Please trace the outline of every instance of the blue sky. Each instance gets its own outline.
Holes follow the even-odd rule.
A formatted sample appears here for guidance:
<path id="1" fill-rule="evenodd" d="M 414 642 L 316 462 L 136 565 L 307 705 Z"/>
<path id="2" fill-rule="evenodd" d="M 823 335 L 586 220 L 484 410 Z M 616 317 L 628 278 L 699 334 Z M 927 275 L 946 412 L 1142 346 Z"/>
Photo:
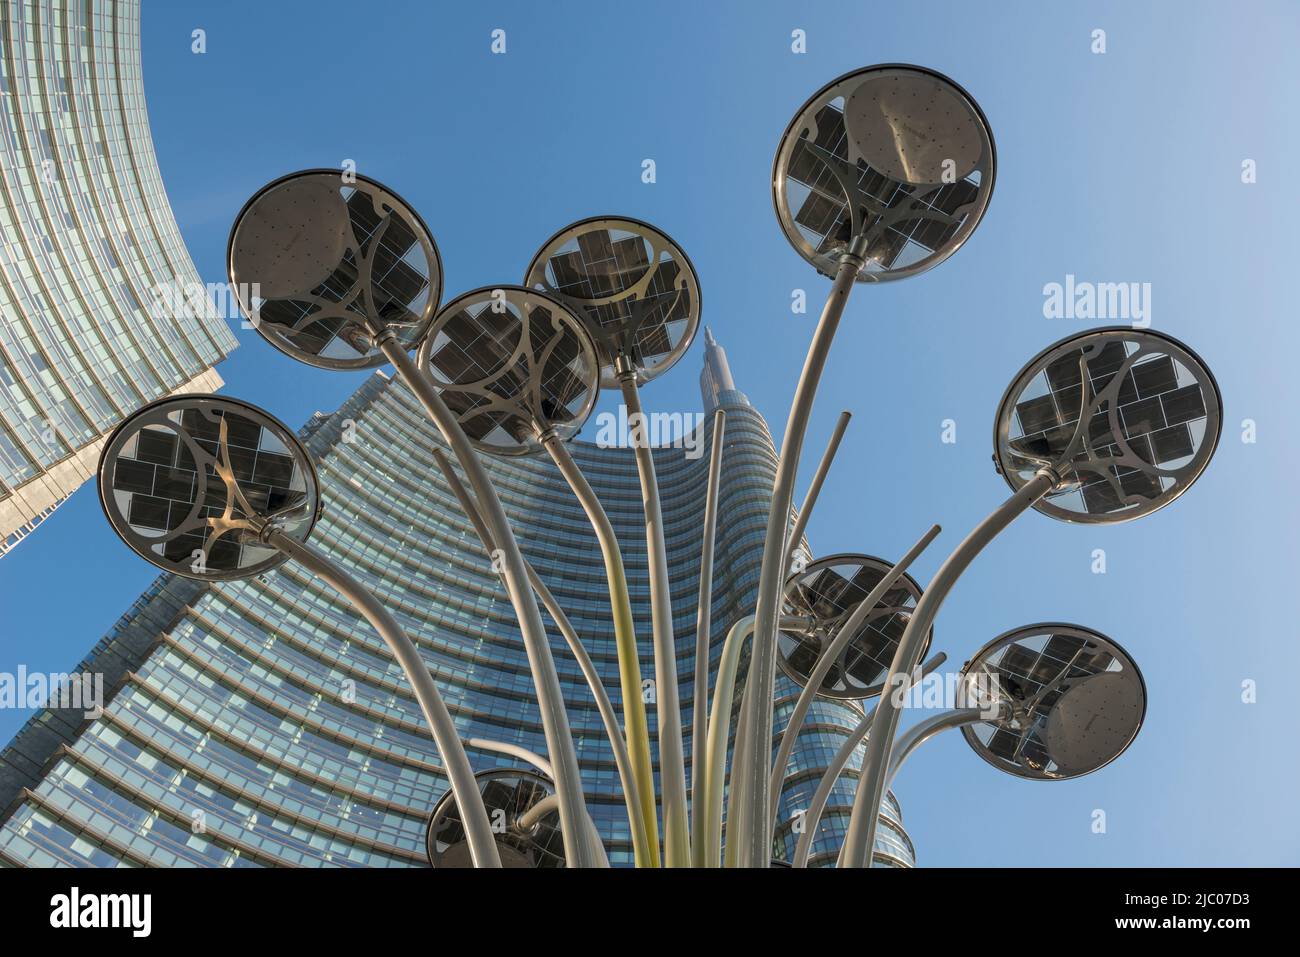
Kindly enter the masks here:
<path id="1" fill-rule="evenodd" d="M 1009 378 L 1046 344 L 1099 323 L 1043 317 L 1043 285 L 1066 279 L 1152 283 L 1152 326 L 1185 340 L 1211 366 L 1226 400 L 1224 439 L 1207 473 L 1185 497 L 1152 517 L 1108 529 L 1065 525 L 1031 512 L 991 546 L 952 594 L 936 624 L 936 644 L 958 665 L 994 634 L 1032 621 L 1070 620 L 1110 634 L 1137 658 L 1151 694 L 1145 729 L 1121 761 L 1073 783 L 1024 782 L 996 773 L 953 734 L 925 746 L 896 785 L 921 864 L 1247 865 L 1300 863 L 1294 684 L 1300 669 L 1295 578 L 1297 329 L 1289 282 L 1297 259 L 1294 188 L 1285 185 L 1300 146 L 1294 115 L 1296 6 L 1181 3 L 1059 5 L 1034 3 L 897 5 L 661 2 L 657 5 L 481 3 L 456 11 L 425 2 L 145 2 L 142 39 L 147 101 L 163 177 L 185 238 L 205 280 L 220 282 L 229 223 L 244 200 L 265 181 L 296 168 L 355 163 L 412 201 L 432 227 L 446 264 L 446 297 L 488 282 L 517 281 L 537 245 L 563 223 L 602 212 L 653 220 L 683 244 L 701 274 L 705 319 L 728 350 L 738 383 L 780 432 L 826 283 L 787 246 L 772 215 L 768 174 L 777 139 L 797 107 L 828 79 L 871 62 L 912 61 L 950 74 L 979 100 L 995 130 L 1000 168 L 990 211 L 965 248 L 933 271 L 903 282 L 859 289 L 850 303 L 818 398 L 799 495 L 841 407 L 856 413 L 809 530 L 815 549 L 898 556 L 934 521 L 946 531 L 912 571 L 924 582 L 955 543 L 1007 493 L 991 466 L 990 423 Z M 88 485 L 0 565 L 0 671 L 67 669 L 79 659 L 154 576 L 112 537 Z M 295 424 L 338 404 L 363 378 L 294 365 L 242 330 L 241 347 L 221 368 L 228 390 Z M 697 411 L 700 346 L 645 394 L 650 408 Z M 0 710 L 0 740 L 7 740 L 27 715 Z M 791 315 L 791 290 L 807 290 L 809 315 Z M 1106 549 L 1108 573 L 1091 573 L 1093 549 Z M 494 28 L 506 30 L 507 53 L 489 52 Z M 207 30 L 207 53 L 191 53 L 193 29 Z M 940 442 L 942 420 L 957 421 L 957 443 Z M 790 52 L 793 29 L 807 31 L 807 53 Z M 1106 30 L 1106 53 L 1090 52 L 1092 30 Z M 1241 183 L 1244 159 L 1256 161 L 1258 182 Z M 640 181 L 645 158 L 656 161 L 657 183 Z M 1242 420 L 1256 421 L 1257 442 L 1241 441 Z M 1107 833 L 1092 833 L 1093 810 L 1106 811 Z M 1257 682 L 1257 703 L 1241 702 L 1244 680 Z"/>

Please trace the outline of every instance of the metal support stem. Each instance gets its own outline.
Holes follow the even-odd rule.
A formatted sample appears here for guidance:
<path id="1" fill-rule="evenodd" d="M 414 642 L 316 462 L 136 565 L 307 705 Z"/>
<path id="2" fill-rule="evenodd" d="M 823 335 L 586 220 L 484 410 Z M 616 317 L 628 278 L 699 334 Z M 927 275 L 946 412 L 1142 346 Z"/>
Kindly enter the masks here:
<path id="1" fill-rule="evenodd" d="M 712 434 L 700 565 L 693 698 L 693 719 L 691 733 L 691 843 L 693 867 L 706 867 L 705 840 L 705 807 L 703 783 L 704 750 L 707 746 L 708 724 L 708 691 L 713 561 L 722 458 L 725 434 L 726 412 L 722 407 L 715 410 Z"/>
<path id="2" fill-rule="evenodd" d="M 517 758 L 531 765 L 549 779 L 554 780 L 554 771 L 549 761 L 529 749 L 512 743 L 480 738 L 470 738 L 465 740 L 468 746 Z"/>
<path id="3" fill-rule="evenodd" d="M 534 826 L 547 814 L 557 810 L 559 804 L 557 795 L 548 795 L 523 813 L 518 819 L 518 827 L 525 829 L 530 829 Z"/>
<path id="4" fill-rule="evenodd" d="M 649 431 L 641 405 L 635 371 L 629 368 L 620 368 L 619 380 L 629 422 L 635 423 L 633 444 L 643 499 L 651 596 L 653 642 L 655 666 L 655 691 L 665 856 L 667 867 L 689 867 L 691 859 L 675 637 L 662 513 L 653 456 L 649 443 Z"/>
<path id="5" fill-rule="evenodd" d="M 649 733 L 642 691 L 642 681 L 637 638 L 621 550 L 613 527 L 598 497 L 573 459 L 568 449 L 553 431 L 543 437 L 542 443 L 570 487 L 587 516 L 599 543 L 604 563 L 612 612 L 618 658 L 622 704 L 628 749 L 632 757 L 633 783 L 654 859 L 653 865 L 647 856 L 638 866 L 658 866 L 659 838 Z"/>
<path id="6" fill-rule="evenodd" d="M 1061 477 L 1051 467 L 1041 470 L 976 527 L 957 547 L 941 567 L 925 591 L 914 610 L 896 650 L 880 701 L 875 713 L 848 830 L 840 856 L 841 866 L 866 867 L 874 839 L 893 739 L 898 724 L 901 700 L 906 694 L 906 677 L 913 671 L 928 632 L 941 605 L 961 575 L 983 548 L 1015 519 L 1051 490 Z"/>
<path id="7" fill-rule="evenodd" d="M 766 534 L 757 595 L 753 655 L 745 701 L 750 714 L 750 759 L 746 761 L 744 778 L 740 783 L 744 798 L 755 811 L 746 816 L 748 866 L 767 867 L 770 863 L 770 840 L 768 786 L 772 756 L 773 694 L 775 680 L 776 622 L 786 560 L 786 539 L 798 462 L 818 384 L 836 331 L 854 283 L 864 262 L 856 244 L 842 259 L 805 360 L 782 441 Z"/>
<path id="8" fill-rule="evenodd" d="M 561 686 L 535 596 L 529 585 L 525 564 L 502 504 L 479 458 L 459 424 L 432 384 L 422 375 L 403 347 L 391 335 L 380 337 L 379 347 L 408 385 L 443 436 L 467 476 L 503 560 L 502 572 L 508 595 L 517 616 L 535 688 L 548 753 L 556 772 L 554 780 L 561 807 L 561 825 L 567 861 L 576 867 L 596 866 L 599 858 L 585 823 L 587 815 L 575 745 L 572 739 Z"/>
<path id="9" fill-rule="evenodd" d="M 720 659 L 712 704 L 712 711 L 707 733 L 707 752 L 703 769 L 702 792 L 705 811 L 704 832 L 705 844 L 701 856 L 703 867 L 718 867 L 721 852 L 722 814 L 722 796 L 731 713 L 738 667 L 744 641 L 753 633 L 754 616 L 747 616 L 734 624 L 727 634 Z M 736 769 L 735 763 L 741 756 L 739 731 L 733 760 L 733 789 Z"/>
<path id="10" fill-rule="evenodd" d="M 979 708 L 966 708 L 947 711 L 923 720 L 914 725 L 898 737 L 895 743 L 886 783 L 886 791 L 890 788 L 899 770 L 911 754 L 921 745 L 944 730 L 978 722 L 988 718 L 986 712 Z"/>
<path id="11" fill-rule="evenodd" d="M 753 632 L 756 619 L 752 616 L 746 616 L 735 623 L 726 636 L 718 668 L 708 729 L 707 744 L 702 779 L 705 810 L 705 850 L 703 867 L 717 867 L 721 852 L 722 794 L 730 720 L 739 663 L 745 641 Z M 736 799 L 735 785 L 740 768 L 738 764 L 745 756 L 746 713 L 742 706 L 733 754 L 732 787 L 727 816 L 728 844 L 725 866 L 746 866 L 732 846 L 732 840 L 737 838 L 733 816 L 742 807 Z"/>
<path id="12" fill-rule="evenodd" d="M 803 830 L 798 839 L 791 866 L 798 868 L 806 867 L 812 844 L 819 824 L 832 790 L 853 752 L 870 731 L 874 710 L 874 706 L 866 710 L 864 717 L 855 730 L 847 736 L 825 770 L 803 819 Z M 933 672 L 947 659 L 947 654 L 940 652 L 923 664 L 920 673 L 922 677 Z"/>
<path id="13" fill-rule="evenodd" d="M 846 622 L 842 625 L 829 645 L 823 649 L 800 693 L 781 738 L 770 781 L 771 793 L 769 811 L 774 830 L 779 806 L 780 790 L 789 758 L 808 712 L 825 676 L 871 612 L 903 575 L 907 569 L 942 530 L 938 524 L 932 526 L 888 572 L 856 607 Z"/>
<path id="14" fill-rule="evenodd" d="M 627 808 L 636 866 L 658 867 L 657 833 L 653 841 L 648 832 L 632 770 L 632 765 L 618 720 L 599 673 L 561 606 L 530 564 L 524 560 L 530 583 L 546 609 L 555 621 L 580 667 L 596 702 L 617 766 Z M 475 529 L 488 554 L 495 549 L 494 543 L 476 504 L 442 451 L 434 448 L 433 453 L 449 485 Z M 513 753 L 535 763 L 545 760 L 517 746 L 508 746 L 519 749 Z M 547 761 L 544 774 L 554 780 L 554 773 Z"/>
<path id="15" fill-rule="evenodd" d="M 360 612 L 381 636 L 413 687 L 416 699 L 429 725 L 462 816 L 471 856 L 476 867 L 500 867 L 501 863 L 489 819 L 471 766 L 456 728 L 425 662 L 401 626 L 373 594 L 340 567 L 310 546 L 291 537 L 272 525 L 262 533 L 266 543 L 282 552 L 334 588 Z"/>
<path id="16" fill-rule="evenodd" d="M 793 553 L 799 548 L 812 512 L 852 415 L 851 411 L 843 410 L 839 416 L 830 439 L 800 508 L 794 525 L 788 536 L 786 551 L 786 566 L 781 576 L 783 581 L 788 578 Z"/>

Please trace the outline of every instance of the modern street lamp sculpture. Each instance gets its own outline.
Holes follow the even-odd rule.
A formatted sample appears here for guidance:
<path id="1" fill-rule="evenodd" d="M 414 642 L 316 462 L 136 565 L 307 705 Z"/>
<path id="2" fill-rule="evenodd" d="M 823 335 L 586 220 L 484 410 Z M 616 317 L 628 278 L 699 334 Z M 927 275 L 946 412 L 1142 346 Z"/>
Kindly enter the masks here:
<path id="1" fill-rule="evenodd" d="M 924 649 L 922 641 L 944 599 L 976 555 L 1020 514 L 1032 507 L 1059 520 L 1107 525 L 1147 515 L 1177 499 L 1202 473 L 1216 448 L 1222 425 L 1221 398 L 1213 377 L 1195 353 L 1171 337 L 1149 330 L 1113 326 L 1069 337 L 1043 351 L 1022 369 L 1004 396 L 995 421 L 995 462 L 1015 493 L 962 541 L 941 567 L 914 610 L 895 653 L 885 687 L 900 687 L 900 693 L 883 695 L 876 708 L 841 861 L 851 866 L 868 865 L 898 720 L 901 694 Z"/>
<path id="2" fill-rule="evenodd" d="M 646 419 L 641 405 L 639 386 L 667 371 L 688 349 L 697 330 L 700 316 L 700 286 L 693 266 L 681 247 L 664 233 L 644 221 L 623 217 L 593 217 L 566 226 L 545 242 L 526 270 L 524 284 L 545 291 L 567 305 L 583 320 L 594 341 L 602 363 L 601 387 L 620 389 L 627 410 L 644 505 L 650 585 L 655 674 L 655 692 L 666 866 L 691 865 L 691 828 L 688 808 L 677 674 L 677 654 L 660 497 Z M 706 528 L 705 549 L 708 553 L 713 538 Z M 720 449 L 722 435 L 719 429 L 713 439 Z M 631 689 L 624 685 L 624 699 Z"/>
<path id="3" fill-rule="evenodd" d="M 614 529 L 595 493 L 572 458 L 565 443 L 579 432 L 595 403 L 600 372 L 596 348 L 582 322 L 563 304 L 546 294 L 519 285 L 476 289 L 457 298 L 440 312 L 418 353 L 418 369 L 433 383 L 476 449 L 495 455 L 514 456 L 548 452 L 588 516 L 602 551 L 611 601 L 620 666 L 626 745 L 617 724 L 607 729 L 627 801 L 636 862 L 641 866 L 658 865 L 658 832 L 648 731 L 642 697 L 635 631 L 622 558 Z M 598 677 L 588 680 L 597 696 L 605 694 Z"/>
<path id="4" fill-rule="evenodd" d="M 777 811 L 789 757 L 814 699 L 878 700 L 832 759 L 806 812 L 792 864 L 805 867 L 829 793 L 860 742 L 868 743 L 839 864 L 868 864 L 883 795 L 905 758 L 932 735 L 957 726 L 984 760 L 1021 777 L 1057 780 L 1091 772 L 1119 756 L 1137 734 L 1146 707 L 1142 675 L 1119 645 L 1079 625 L 1048 624 L 1016 629 L 990 642 L 963 668 L 959 707 L 920 722 L 895 741 L 900 709 L 912 684 L 946 660 L 941 652 L 922 664 L 940 605 L 977 553 L 1029 507 L 1064 521 L 1103 524 L 1143 516 L 1174 500 L 1203 472 L 1218 442 L 1223 406 L 1213 377 L 1192 350 L 1162 333 L 1124 327 L 1097 329 L 1064 339 L 1037 355 L 1013 380 L 995 418 L 995 462 L 1014 494 L 961 542 L 924 591 L 906 570 L 941 531 L 935 524 L 894 565 L 866 555 L 833 555 L 786 573 L 849 416 L 842 414 L 793 529 L 790 520 L 797 466 L 818 383 L 852 286 L 913 276 L 946 259 L 967 240 L 988 207 L 997 168 L 992 134 L 978 105 L 953 81 L 921 67 L 886 64 L 842 75 L 808 100 L 785 131 L 773 167 L 773 196 L 782 231 L 801 256 L 833 282 L 796 388 L 779 456 L 754 612 L 731 624 L 711 695 L 707 686 L 712 549 L 725 421 L 715 416 L 702 556 L 689 816 L 663 521 L 639 385 L 669 369 L 690 346 L 700 319 L 699 278 L 680 247 L 650 224 L 624 217 L 594 217 L 567 226 L 542 245 L 519 285 L 483 286 L 438 309 L 443 277 L 437 247 L 420 217 L 391 190 L 363 176 L 315 169 L 280 178 L 257 192 L 236 218 L 228 250 L 229 278 L 256 330 L 280 351 L 322 369 L 395 366 L 442 434 L 468 484 L 438 448 L 433 456 L 488 553 L 499 557 L 532 671 L 549 754 L 545 758 L 510 743 L 458 738 L 428 670 L 401 629 L 366 590 L 304 543 L 319 510 L 314 468 L 294 436 L 272 417 L 236 400 L 190 395 L 145 406 L 111 436 L 101 461 L 101 499 L 115 529 L 140 556 L 175 573 L 212 581 L 256 575 L 292 557 L 340 590 L 376 626 L 412 682 L 452 783 L 428 822 L 428 854 L 434 866 L 608 866 L 585 802 L 572 738 L 537 601 L 546 607 L 578 662 L 602 717 L 623 785 L 637 866 L 660 865 L 657 800 L 663 802 L 663 862 L 669 866 L 770 866 Z M 593 525 L 607 574 L 619 662 L 623 723 L 566 612 L 522 554 L 478 453 L 509 456 L 544 452 L 555 462 Z M 565 446 L 587 420 L 599 388 L 618 388 L 628 409 L 644 503 L 649 561 L 661 791 L 656 795 L 635 630 L 621 554 L 609 518 Z M 778 667 L 802 688 L 772 758 L 774 685 Z M 731 711 L 745 641 L 753 647 L 735 735 L 727 810 L 722 807 Z M 471 772 L 464 747 L 510 755 L 532 767 Z"/>
<path id="5" fill-rule="evenodd" d="M 903 763 L 920 745 L 949 728 L 961 727 L 971 748 L 1000 770 L 1036 780 L 1063 780 L 1092 772 L 1118 757 L 1135 740 L 1145 712 L 1145 685 L 1135 664 L 1118 645 L 1090 629 L 1064 624 L 1030 625 L 999 636 L 979 650 L 963 668 L 957 684 L 957 707 L 918 722 L 898 739 L 885 784 L 888 790 Z M 794 866 L 805 868 L 829 794 L 851 755 L 871 727 L 870 712 L 857 730 L 848 736 L 826 769 L 804 815 L 793 859 Z M 930 662 L 922 670 L 923 676 L 933 670 Z"/>
<path id="6" fill-rule="evenodd" d="M 779 666 L 802 689 L 782 735 L 770 777 L 769 815 L 774 828 L 788 760 L 814 698 L 821 697 L 837 700 L 862 700 L 879 695 L 898 642 L 922 592 L 915 580 L 904 572 L 912 557 L 908 555 L 895 566 L 866 555 L 832 555 L 815 561 L 787 581 L 782 616 L 804 616 L 810 624 L 804 629 L 782 629 L 778 637 Z M 939 531 L 937 525 L 914 550 L 917 554 Z M 934 640 L 932 628 L 925 646 Z"/>
<path id="7" fill-rule="evenodd" d="M 113 529 L 136 554 L 166 571 L 202 581 L 238 580 L 258 576 L 292 559 L 330 585 L 353 604 L 380 634 L 412 685 L 444 763 L 452 791 L 466 798 L 466 858 L 483 867 L 501 866 L 490 825 L 469 762 L 452 719 L 423 660 L 401 626 L 367 589 L 306 542 L 320 513 L 319 481 L 309 454 L 289 429 L 267 413 L 239 400 L 209 395 L 189 395 L 160 399 L 131 414 L 108 439 L 98 465 L 100 502 Z"/>
<path id="8" fill-rule="evenodd" d="M 912 66 L 891 64 L 871 67 L 844 75 L 825 86 L 801 107 L 781 138 L 772 173 L 775 208 L 784 233 L 799 254 L 833 282 L 801 373 L 782 441 L 760 572 L 752 661 L 744 702 L 749 731 L 745 754 L 738 758 L 743 806 L 768 808 L 778 607 L 790 550 L 789 517 L 798 463 L 817 387 L 853 284 L 896 280 L 921 273 L 952 255 L 978 225 L 990 200 L 997 168 L 992 134 L 980 108 L 960 87 L 939 73 Z M 752 867 L 764 866 L 770 855 L 771 817 L 755 813 L 731 839 L 740 839 L 740 861 Z"/>
<path id="9" fill-rule="evenodd" d="M 495 489 L 454 416 L 407 354 L 429 331 L 441 295 L 442 271 L 438 250 L 424 221 L 395 193 L 367 177 L 330 170 L 307 170 L 277 179 L 255 194 L 236 217 L 228 245 L 228 275 L 241 307 L 264 339 L 289 356 L 321 368 L 373 368 L 391 362 L 423 406 L 467 476 L 502 560 L 501 572 L 519 623 L 535 687 L 547 746 L 553 764 L 568 859 L 579 866 L 595 866 L 601 857 L 589 838 L 579 768 L 559 681 L 536 599 L 528 579 L 526 565 Z"/>
<path id="10" fill-rule="evenodd" d="M 1021 627 L 991 640 L 964 666 L 958 686 L 963 697 L 956 708 L 920 722 L 899 740 L 888 774 L 891 780 L 913 751 L 940 731 L 959 726 L 972 749 L 995 768 L 1018 776 L 1038 780 L 1064 780 L 1090 773 L 1115 760 L 1136 738 L 1146 713 L 1146 689 L 1140 670 L 1122 647 L 1099 633 L 1078 625 L 1047 623 Z"/>

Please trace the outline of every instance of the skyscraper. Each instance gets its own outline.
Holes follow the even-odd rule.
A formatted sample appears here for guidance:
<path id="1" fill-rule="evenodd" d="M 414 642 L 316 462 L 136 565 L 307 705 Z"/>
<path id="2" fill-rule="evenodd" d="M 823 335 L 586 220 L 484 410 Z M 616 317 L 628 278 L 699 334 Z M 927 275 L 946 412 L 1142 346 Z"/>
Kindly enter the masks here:
<path id="1" fill-rule="evenodd" d="M 0 757 L 0 862 L 18 864 L 399 865 L 423 864 L 425 820 L 446 785 L 440 762 L 401 672 L 365 623 L 308 575 L 289 564 L 259 579 L 210 585 L 162 576 L 131 608 L 81 665 L 117 690 L 99 718 L 49 709 L 32 718 Z M 323 482 L 325 509 L 313 541 L 380 594 L 416 641 L 437 678 L 463 737 L 494 739 L 546 751 L 524 651 L 505 592 L 429 452 L 443 443 L 405 386 L 377 372 L 333 414 L 317 416 L 303 431 Z M 526 554 L 568 612 L 618 705 L 617 656 L 601 557 L 586 519 L 553 465 L 542 459 L 486 460 Z M 730 624 L 752 611 L 775 459 L 766 423 L 732 381 L 724 352 L 709 334 L 702 381 L 706 411 L 721 403 L 728 412 L 715 565 L 712 646 L 714 668 Z M 695 619 L 708 440 L 656 450 L 671 568 L 684 725 L 690 729 Z M 652 674 L 648 575 L 640 490 L 631 447 L 572 442 L 572 453 L 603 500 L 623 547 L 646 675 Z M 594 703 L 576 664 L 555 632 L 551 633 L 592 814 L 617 864 L 631 862 L 630 836 L 615 766 Z M 814 706 L 791 762 L 776 836 L 787 857 L 794 848 L 793 823 L 843 736 L 862 716 L 853 703 L 821 702 Z M 848 820 L 853 780 L 845 774 L 826 815 L 812 862 L 825 862 Z M 878 846 L 878 863 L 909 866 L 913 851 L 891 804 Z M 517 764 L 514 759 L 470 747 L 475 769 Z M 778 729 L 798 692 L 784 677 L 778 687 Z"/>
<path id="2" fill-rule="evenodd" d="M 140 54 L 139 0 L 0 0 L 0 168 L 0 404 L 0 556 L 14 546 L 92 475 L 103 439 L 124 417 L 143 404 L 171 392 L 213 392 L 222 382 L 212 366 L 235 348 L 236 341 L 206 294 L 177 228 L 159 174 L 144 104 Z"/>

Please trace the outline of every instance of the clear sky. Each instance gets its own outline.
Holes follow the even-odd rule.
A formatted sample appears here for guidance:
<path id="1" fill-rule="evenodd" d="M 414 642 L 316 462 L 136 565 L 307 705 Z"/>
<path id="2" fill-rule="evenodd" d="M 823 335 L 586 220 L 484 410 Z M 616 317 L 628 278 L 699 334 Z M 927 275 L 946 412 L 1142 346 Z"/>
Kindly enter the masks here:
<path id="1" fill-rule="evenodd" d="M 934 521 L 946 531 L 912 570 L 924 583 L 951 547 L 1007 493 L 991 465 L 990 423 L 1008 381 L 1041 347 L 1099 322 L 1044 318 L 1044 284 L 1066 280 L 1151 283 L 1152 326 L 1185 340 L 1213 369 L 1227 403 L 1222 444 L 1206 475 L 1178 502 L 1145 520 L 1110 528 L 1072 527 L 1031 512 L 986 551 L 943 607 L 934 641 L 957 666 L 994 634 L 1027 623 L 1057 619 L 1092 626 L 1122 643 L 1141 665 L 1150 696 L 1145 728 L 1120 761 L 1078 781 L 1040 784 L 998 774 L 953 734 L 925 746 L 896 784 L 921 864 L 1300 864 L 1294 693 L 1300 662 L 1295 568 L 1299 335 L 1291 293 L 1296 261 L 1296 6 L 1290 3 L 899 4 L 726 2 L 586 3 L 273 2 L 144 2 L 143 51 L 147 101 L 163 177 L 184 236 L 205 280 L 221 282 L 228 227 L 243 201 L 265 181 L 297 168 L 355 163 L 412 201 L 433 228 L 446 266 L 446 297 L 481 284 L 517 281 L 538 244 L 563 224 L 596 213 L 628 214 L 656 222 L 684 246 L 701 275 L 705 320 L 728 351 L 737 380 L 779 434 L 827 283 L 788 247 L 771 212 L 770 165 L 779 135 L 804 99 L 839 73 L 876 62 L 916 62 L 949 74 L 978 98 L 995 131 L 1000 169 L 987 218 L 954 258 L 918 278 L 855 292 L 819 393 L 799 496 L 840 409 L 856 413 L 809 530 L 815 549 L 898 556 Z M 80 659 L 154 576 L 112 536 L 88 485 L 0 564 L 0 670 L 67 670 Z M 260 404 L 293 425 L 337 405 L 363 377 L 307 369 L 239 330 L 242 345 L 221 368 L 229 393 Z M 699 343 L 677 368 L 645 391 L 648 407 L 698 411 Z M 0 740 L 8 740 L 27 713 L 0 710 Z M 792 290 L 807 290 L 809 314 L 791 315 Z M 207 53 L 191 53 L 193 29 L 206 29 Z M 506 53 L 493 55 L 490 32 L 506 30 Z M 792 30 L 806 31 L 807 53 L 791 52 Z M 956 420 L 957 442 L 941 442 L 942 420 Z M 655 160 L 657 182 L 642 183 L 642 160 Z M 1106 549 L 1107 573 L 1091 572 L 1096 548 Z M 1258 182 L 1242 183 L 1242 161 L 1255 161 Z M 1092 833 L 1095 809 L 1106 812 L 1106 834 Z M 1091 52 L 1096 29 L 1105 30 L 1106 53 Z M 1242 442 L 1244 419 L 1255 421 L 1256 442 Z M 1255 681 L 1257 702 L 1242 702 L 1244 681 Z"/>

